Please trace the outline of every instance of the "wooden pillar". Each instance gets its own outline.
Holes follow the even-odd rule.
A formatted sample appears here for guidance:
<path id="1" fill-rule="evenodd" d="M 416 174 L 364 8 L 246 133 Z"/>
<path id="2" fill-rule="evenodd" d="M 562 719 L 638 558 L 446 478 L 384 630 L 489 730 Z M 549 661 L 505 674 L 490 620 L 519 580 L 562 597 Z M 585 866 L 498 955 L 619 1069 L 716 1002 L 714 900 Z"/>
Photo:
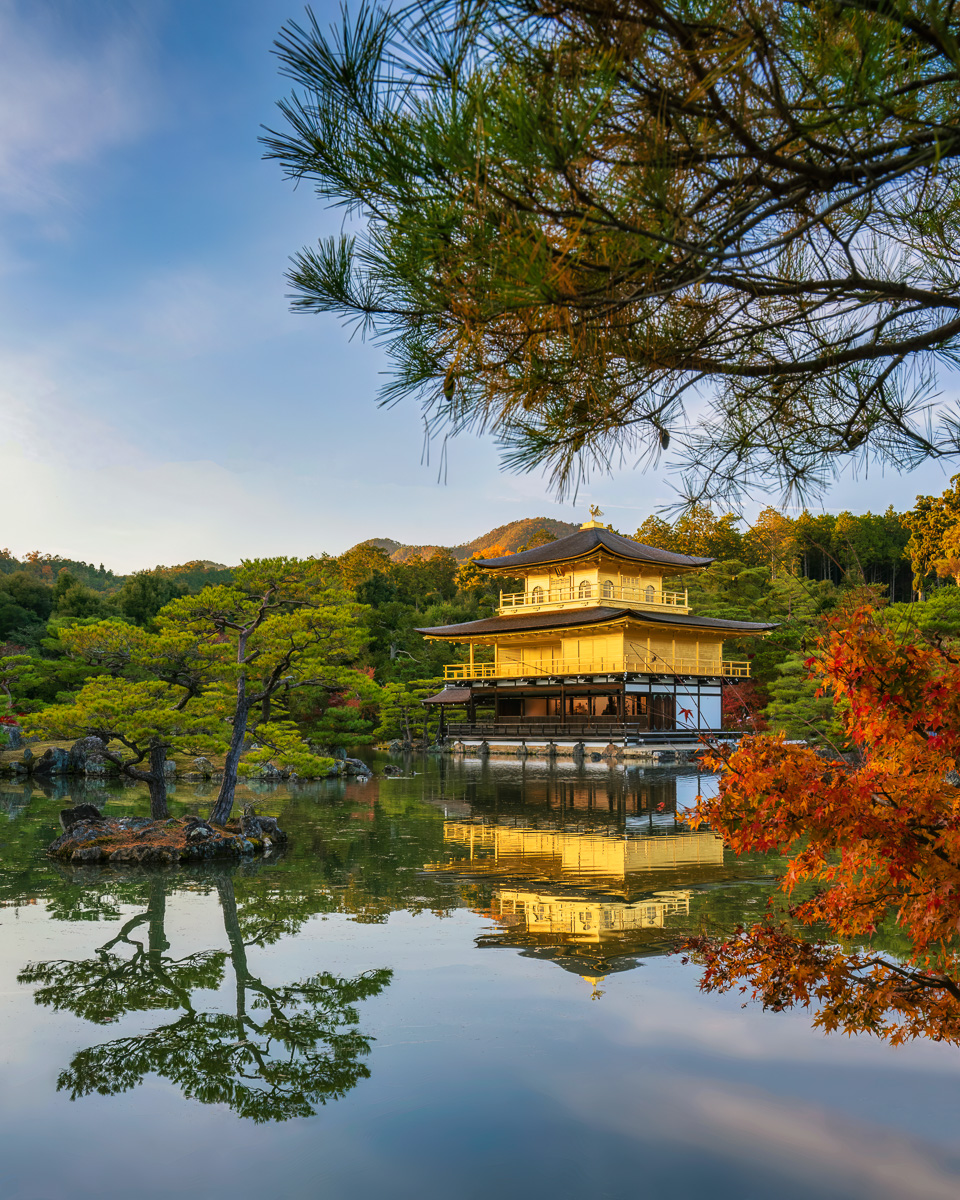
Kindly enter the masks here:
<path id="1" fill-rule="evenodd" d="M 471 641 L 469 644 L 469 669 L 471 678 L 473 677 L 474 667 L 474 645 Z"/>

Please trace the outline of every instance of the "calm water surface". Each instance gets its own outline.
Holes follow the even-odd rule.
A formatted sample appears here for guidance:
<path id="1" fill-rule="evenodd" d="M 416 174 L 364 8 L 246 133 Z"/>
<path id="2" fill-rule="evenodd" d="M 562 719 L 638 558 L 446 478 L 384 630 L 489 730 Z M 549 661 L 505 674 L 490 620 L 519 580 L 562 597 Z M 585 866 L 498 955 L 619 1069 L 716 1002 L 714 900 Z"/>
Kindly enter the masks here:
<path id="1" fill-rule="evenodd" d="M 257 792 L 261 810 L 280 816 L 292 839 L 289 851 L 275 861 L 218 870 L 147 871 L 56 868 L 42 856 L 66 797 L 0 781 L 0 940 L 3 1086 L 0 1092 L 0 1196 L 7 1200 L 107 1197 L 261 1198 L 633 1198 L 954 1200 L 960 1193 L 960 1051 L 928 1043 L 895 1049 L 865 1038 L 823 1037 L 803 1014 L 770 1014 L 697 991 L 698 969 L 667 952 L 678 932 L 750 918 L 770 893 L 777 861 L 733 859 L 712 833 L 680 830 L 673 815 L 709 783 L 688 771 L 417 759 L 404 778 Z M 145 812 L 146 798 L 138 789 L 79 791 L 115 814 Z M 172 799 L 175 811 L 204 811 L 212 796 L 181 784 Z"/>

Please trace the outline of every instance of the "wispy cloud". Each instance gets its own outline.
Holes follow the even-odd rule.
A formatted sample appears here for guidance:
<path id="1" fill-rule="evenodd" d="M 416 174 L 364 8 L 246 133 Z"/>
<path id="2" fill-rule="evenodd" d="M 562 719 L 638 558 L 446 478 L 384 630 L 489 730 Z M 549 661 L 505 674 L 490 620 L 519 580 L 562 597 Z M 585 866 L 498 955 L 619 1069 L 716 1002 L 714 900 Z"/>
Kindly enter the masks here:
<path id="1" fill-rule="evenodd" d="M 710 1162 L 710 1170 L 721 1179 L 731 1171 L 745 1181 L 743 1194 L 778 1194 L 774 1179 L 789 1185 L 791 1195 L 805 1188 L 811 1196 L 825 1195 L 874 1200 L 954 1200 L 960 1188 L 960 1169 L 953 1149 L 895 1127 L 895 1122 L 858 1120 L 844 1113 L 825 1086 L 823 1103 L 777 1093 L 790 1082 L 778 1077 L 769 1089 L 728 1080 L 719 1081 L 676 1066 L 670 1070 L 655 1061 L 639 1063 L 636 1072 L 601 1076 L 565 1062 L 563 1074 L 548 1072 L 531 1085 L 549 1094 L 585 1128 L 596 1127 L 650 1147 L 651 1154 L 673 1154 L 678 1164 Z M 748 1179 L 760 1190 L 749 1190 Z"/>
<path id="2" fill-rule="evenodd" d="M 54 19 L 55 11 L 40 4 L 0 0 L 0 212 L 50 219 L 53 210 L 71 199 L 67 169 L 95 161 L 107 149 L 127 142 L 142 131 L 147 121 L 150 87 L 143 54 L 142 35 L 135 25 L 115 20 L 76 44 L 68 30 Z"/>

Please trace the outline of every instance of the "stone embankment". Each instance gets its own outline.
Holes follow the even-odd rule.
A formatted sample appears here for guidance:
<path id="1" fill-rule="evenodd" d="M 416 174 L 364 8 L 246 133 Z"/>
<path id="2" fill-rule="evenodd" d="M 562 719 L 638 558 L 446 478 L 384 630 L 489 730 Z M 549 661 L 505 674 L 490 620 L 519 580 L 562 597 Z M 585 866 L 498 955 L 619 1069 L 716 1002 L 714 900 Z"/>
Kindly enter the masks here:
<path id="1" fill-rule="evenodd" d="M 274 818 L 259 817 L 248 808 L 239 822 L 231 822 L 222 829 L 194 816 L 155 821 L 145 817 L 105 818 L 91 804 L 60 812 L 64 833 L 48 847 L 50 857 L 79 865 L 96 864 L 168 864 L 203 861 L 219 858 L 241 859 L 269 853 L 286 842 L 287 837 Z"/>
<path id="2" fill-rule="evenodd" d="M 31 744 L 26 744 L 18 737 L 17 742 L 9 747 L 8 752 L 0 758 L 0 773 L 17 777 L 34 776 L 40 778 L 59 776 L 72 776 L 103 777 L 117 773 L 115 767 L 103 754 L 103 743 L 96 737 L 81 738 L 69 746 L 49 745 L 37 753 Z"/>
<path id="3" fill-rule="evenodd" d="M 604 745 L 582 741 L 572 742 L 527 742 L 523 741 L 501 742 L 484 740 L 468 744 L 460 741 L 445 745 L 445 750 L 457 757 L 493 757 L 540 758 L 553 761 L 559 758 L 570 758 L 576 763 L 605 761 L 609 763 L 621 762 L 626 759 L 637 760 L 652 764 L 661 763 L 696 762 L 706 747 L 685 742 L 626 747 L 622 744 L 611 742 Z"/>
<path id="4" fill-rule="evenodd" d="M 40 748 L 24 742 L 18 727 L 6 727 L 7 745 L 0 748 L 0 775 L 17 778 L 78 777 L 92 779 L 118 777 L 118 768 L 103 755 L 103 743 L 96 737 L 81 738 L 71 745 L 50 745 Z M 220 783 L 223 771 L 207 758 L 201 757 L 165 761 L 165 773 L 169 781 Z M 245 773 L 246 780 L 268 783 L 296 783 L 300 777 L 293 770 L 267 762 Z M 372 773 L 368 765 L 357 759 L 342 758 L 329 770 L 328 777 L 347 776 L 367 776 Z"/>

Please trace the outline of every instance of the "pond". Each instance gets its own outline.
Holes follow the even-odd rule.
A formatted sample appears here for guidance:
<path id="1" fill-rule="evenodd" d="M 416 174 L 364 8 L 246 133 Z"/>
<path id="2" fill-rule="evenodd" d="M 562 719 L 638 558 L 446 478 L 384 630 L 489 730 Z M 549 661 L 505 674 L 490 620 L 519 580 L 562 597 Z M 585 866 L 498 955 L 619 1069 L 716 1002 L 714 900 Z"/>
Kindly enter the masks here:
<path id="1" fill-rule="evenodd" d="M 66 802 L 91 801 L 118 815 L 146 811 L 146 796 L 135 788 L 52 790 L 0 781 L 0 941 L 3 976 L 0 1194 L 7 1200 L 102 1198 L 470 1198 L 800 1199 L 955 1200 L 960 1190 L 960 1051 L 928 1042 L 895 1049 L 871 1039 L 823 1036 L 804 1013 L 773 1013 L 698 991 L 698 968 L 669 951 L 682 931 L 751 919 L 776 884 L 777 860 L 732 858 L 713 833 L 680 827 L 675 814 L 713 781 L 684 769 L 416 758 L 399 778 L 246 791 L 290 832 L 290 848 L 275 860 L 220 868 L 165 870 L 57 867 L 42 855 Z M 170 799 L 174 812 L 205 811 L 213 796 L 202 787 L 179 785 Z"/>

